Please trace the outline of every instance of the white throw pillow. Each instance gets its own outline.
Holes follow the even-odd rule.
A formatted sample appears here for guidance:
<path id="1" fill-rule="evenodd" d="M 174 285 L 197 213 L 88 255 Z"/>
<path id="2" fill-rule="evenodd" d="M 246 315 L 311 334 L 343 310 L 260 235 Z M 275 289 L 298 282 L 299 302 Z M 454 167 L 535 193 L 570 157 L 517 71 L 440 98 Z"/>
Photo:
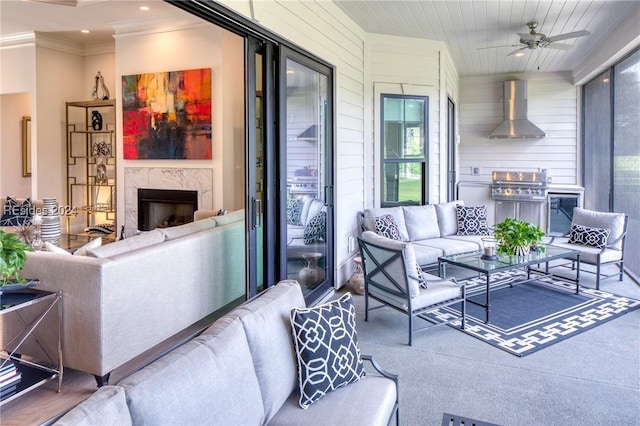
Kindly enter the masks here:
<path id="1" fill-rule="evenodd" d="M 73 255 L 83 256 L 87 256 L 87 250 L 96 248 L 102 246 L 102 236 L 97 238 L 93 239 L 73 252 Z M 72 253 L 47 241 L 44 244 L 46 251 L 60 254 L 64 254 L 71 255 Z"/>

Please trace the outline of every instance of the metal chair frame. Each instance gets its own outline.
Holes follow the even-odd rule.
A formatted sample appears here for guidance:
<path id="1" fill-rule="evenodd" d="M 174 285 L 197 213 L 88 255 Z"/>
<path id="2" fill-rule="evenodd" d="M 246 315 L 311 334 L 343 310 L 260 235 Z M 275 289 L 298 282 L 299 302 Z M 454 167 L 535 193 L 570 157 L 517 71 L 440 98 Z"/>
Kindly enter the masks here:
<path id="1" fill-rule="evenodd" d="M 361 257 L 363 258 L 363 268 L 365 280 L 365 321 L 368 321 L 369 311 L 382 308 L 387 306 L 409 316 L 409 345 L 412 345 L 414 334 L 428 330 L 436 326 L 450 324 L 459 318 L 453 318 L 447 321 L 438 321 L 426 315 L 439 308 L 461 303 L 461 329 L 465 329 L 466 309 L 466 287 L 464 283 L 460 284 L 461 292 L 460 297 L 443 301 L 417 309 L 413 309 L 411 296 L 408 287 L 409 280 L 405 268 L 404 282 L 398 283 L 384 268 L 396 260 L 404 263 L 404 254 L 403 250 L 392 249 L 365 241 L 358 237 Z M 369 287 L 373 287 L 380 291 L 402 299 L 406 300 L 406 309 L 401 306 L 397 306 L 390 301 L 370 293 Z M 374 256 L 369 246 L 388 252 L 393 253 L 388 259 L 381 261 Z M 431 324 L 420 328 L 415 328 L 413 320 L 417 317 Z M 381 273 L 395 288 L 389 287 L 377 282 L 377 278 Z M 377 266 L 371 270 L 367 270 L 367 258 Z M 370 298 L 379 302 L 380 306 L 370 307 Z M 454 278 L 440 281 L 451 281 L 456 282 Z"/>

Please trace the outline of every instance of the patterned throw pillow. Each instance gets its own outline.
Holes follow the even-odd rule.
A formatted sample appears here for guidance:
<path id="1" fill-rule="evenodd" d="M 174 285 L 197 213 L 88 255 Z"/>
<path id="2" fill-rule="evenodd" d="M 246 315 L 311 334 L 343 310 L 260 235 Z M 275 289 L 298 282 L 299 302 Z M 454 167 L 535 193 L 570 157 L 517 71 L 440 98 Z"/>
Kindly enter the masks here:
<path id="1" fill-rule="evenodd" d="M 578 244 L 590 246 L 597 248 L 603 248 L 606 244 L 608 237 L 610 233 L 610 229 L 594 228 L 572 223 L 568 242 L 574 244 Z"/>
<path id="2" fill-rule="evenodd" d="M 457 205 L 456 208 L 457 220 L 458 228 L 457 235 L 461 236 L 476 235 L 488 236 L 489 232 L 487 220 L 487 213 L 486 206 L 469 206 Z"/>
<path id="3" fill-rule="evenodd" d="M 303 234 L 303 240 L 304 244 L 308 245 L 321 240 L 326 240 L 326 211 L 321 211 L 314 215 L 311 219 L 305 226 Z"/>
<path id="4" fill-rule="evenodd" d="M 354 382 L 365 376 L 365 372 L 360 353 L 355 326 L 355 312 L 350 293 L 347 293 L 339 299 L 313 308 L 294 308 L 290 315 L 294 343 L 298 364 L 298 375 L 300 395 L 299 403 L 302 408 L 306 408 L 329 392 Z"/>
<path id="5" fill-rule="evenodd" d="M 33 207 L 30 198 L 25 199 L 21 205 L 14 199 L 8 196 L 5 201 L 4 210 L 0 219 L 0 226 L 10 226 L 27 225 L 31 223 Z"/>
<path id="6" fill-rule="evenodd" d="M 302 225 L 301 220 L 301 216 L 303 204 L 303 198 L 297 198 L 293 199 L 289 198 L 287 201 L 287 224 L 294 225 Z"/>
<path id="7" fill-rule="evenodd" d="M 376 232 L 383 237 L 398 241 L 402 241 L 399 230 L 394 218 L 391 214 L 387 214 L 373 218 Z"/>
<path id="8" fill-rule="evenodd" d="M 422 269 L 418 263 L 416 263 L 416 265 L 418 280 L 419 286 L 424 289 L 428 289 L 428 284 L 423 274 L 423 273 Z"/>

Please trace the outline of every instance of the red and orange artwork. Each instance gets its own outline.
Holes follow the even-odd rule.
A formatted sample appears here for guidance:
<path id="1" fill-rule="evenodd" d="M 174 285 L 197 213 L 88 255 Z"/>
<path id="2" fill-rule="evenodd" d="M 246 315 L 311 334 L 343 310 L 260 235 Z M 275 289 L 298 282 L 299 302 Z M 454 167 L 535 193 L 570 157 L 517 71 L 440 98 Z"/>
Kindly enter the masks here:
<path id="1" fill-rule="evenodd" d="M 122 77 L 123 104 L 123 159 L 212 159 L 211 68 L 200 69 L 132 75 Z"/>

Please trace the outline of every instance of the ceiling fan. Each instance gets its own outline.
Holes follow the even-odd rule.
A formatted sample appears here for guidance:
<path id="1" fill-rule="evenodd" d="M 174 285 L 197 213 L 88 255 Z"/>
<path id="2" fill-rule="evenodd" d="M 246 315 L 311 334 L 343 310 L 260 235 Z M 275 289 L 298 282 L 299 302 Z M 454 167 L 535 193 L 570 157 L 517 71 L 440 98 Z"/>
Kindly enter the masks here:
<path id="1" fill-rule="evenodd" d="M 544 34 L 535 32 L 539 22 L 533 21 L 526 24 L 530 28 L 530 33 L 516 33 L 519 37 L 519 44 L 502 46 L 495 46 L 480 48 L 478 50 L 503 47 L 520 47 L 505 56 L 520 56 L 526 49 L 533 50 L 541 48 L 546 48 L 562 50 L 570 50 L 573 46 L 569 44 L 557 43 L 557 41 L 580 37 L 590 35 L 590 32 L 585 30 L 572 32 L 548 37 Z"/>

